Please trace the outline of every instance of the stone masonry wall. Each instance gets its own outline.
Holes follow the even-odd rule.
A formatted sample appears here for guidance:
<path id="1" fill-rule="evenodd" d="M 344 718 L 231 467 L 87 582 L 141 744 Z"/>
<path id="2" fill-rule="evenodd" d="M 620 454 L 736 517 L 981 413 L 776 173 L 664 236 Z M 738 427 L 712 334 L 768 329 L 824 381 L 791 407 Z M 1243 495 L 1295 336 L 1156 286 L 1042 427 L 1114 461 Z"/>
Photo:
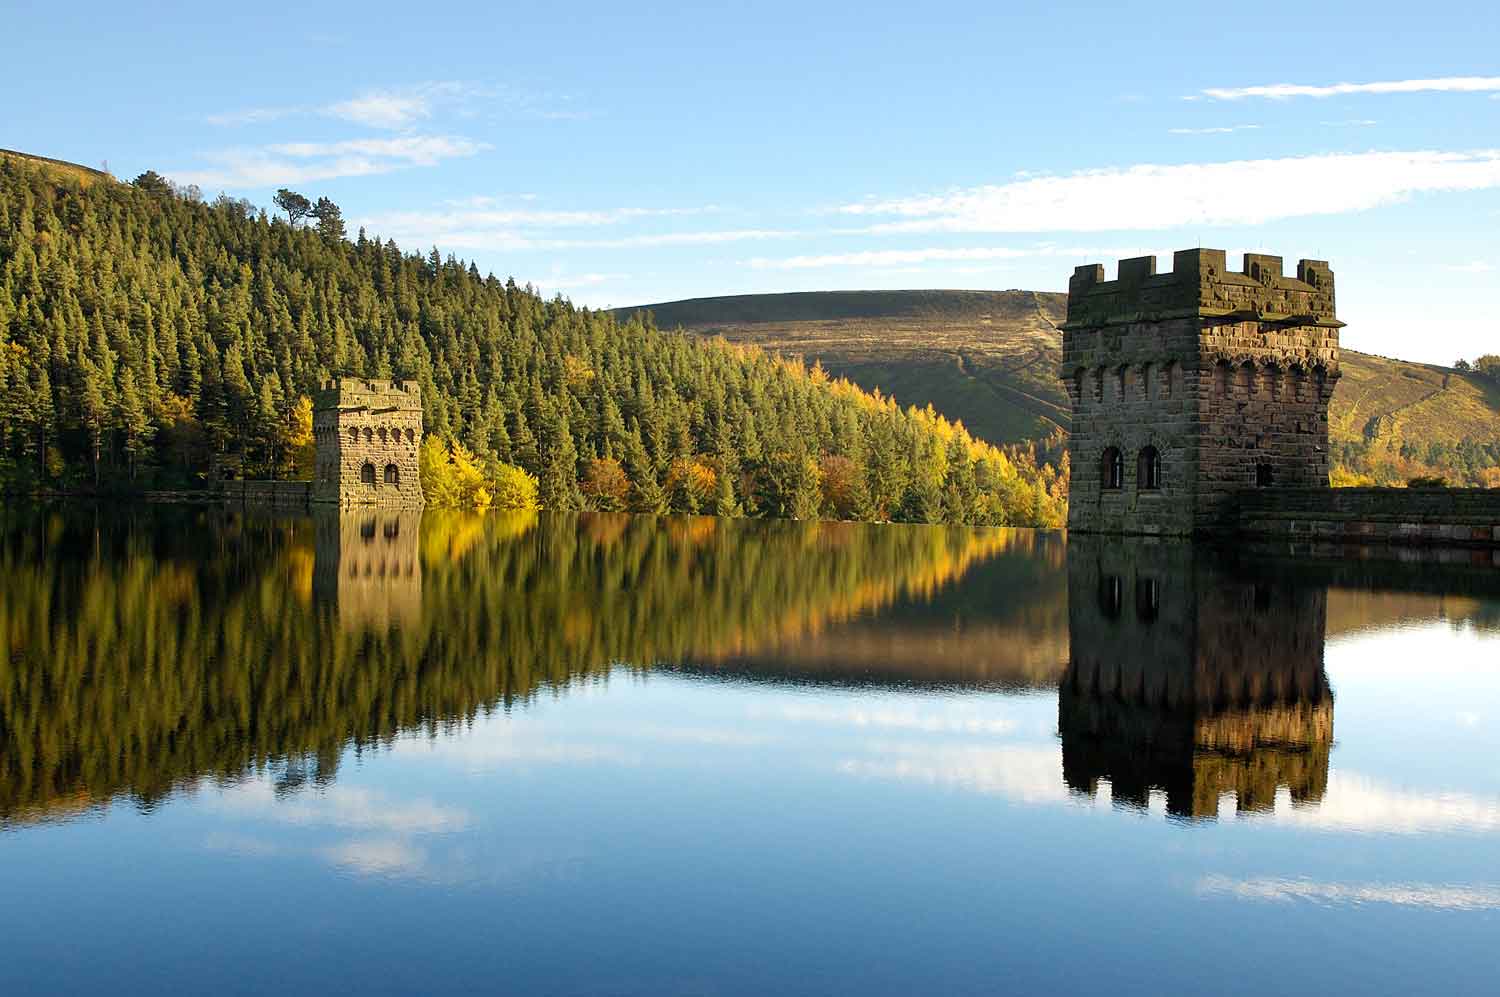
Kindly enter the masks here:
<path id="1" fill-rule="evenodd" d="M 1244 493 L 1236 497 L 1236 526 L 1240 532 L 1256 536 L 1300 540 L 1333 540 L 1361 544 L 1457 544 L 1476 547 L 1500 547 L 1500 489 L 1426 488 L 1310 488 Z"/>
<path id="2" fill-rule="evenodd" d="M 1281 258 L 1246 253 L 1243 274 L 1227 271 L 1223 250 L 1188 250 L 1175 253 L 1173 272 L 1157 275 L 1155 257 L 1120 261 L 1117 280 L 1105 282 L 1102 266 L 1077 267 L 1071 282 L 1060 373 L 1072 402 L 1070 528 L 1079 531 L 1181 535 L 1227 528 L 1233 516 L 1233 495 L 1247 488 L 1312 486 L 1326 482 L 1328 467 L 1327 407 L 1339 375 L 1338 321 L 1334 314 L 1334 276 L 1323 261 L 1300 261 L 1297 278 L 1283 277 Z M 1159 487 L 1148 489 L 1145 470 L 1153 450 L 1161 458 Z M 1124 469 L 1120 487 L 1112 487 L 1107 458 L 1117 451 Z"/>
<path id="3" fill-rule="evenodd" d="M 344 378 L 326 384 L 314 397 L 314 431 L 316 454 L 313 496 L 315 502 L 345 505 L 395 505 L 413 507 L 423 505 L 418 460 L 423 420 L 419 389 L 414 383 Z"/>

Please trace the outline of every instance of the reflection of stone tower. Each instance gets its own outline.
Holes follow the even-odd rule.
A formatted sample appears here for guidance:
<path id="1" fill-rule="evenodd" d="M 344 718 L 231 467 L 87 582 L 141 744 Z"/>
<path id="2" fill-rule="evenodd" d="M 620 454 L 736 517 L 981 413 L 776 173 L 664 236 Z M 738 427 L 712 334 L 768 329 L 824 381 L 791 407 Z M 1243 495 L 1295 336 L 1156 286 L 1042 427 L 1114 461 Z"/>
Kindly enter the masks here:
<path id="1" fill-rule="evenodd" d="M 394 505 L 415 507 L 423 504 L 418 465 L 418 449 L 422 435 L 422 411 L 419 387 L 411 382 L 342 378 L 326 383 L 315 393 L 313 427 L 316 446 L 316 464 L 312 501 L 345 505 Z"/>
<path id="2" fill-rule="evenodd" d="M 1334 275 L 1323 261 L 1301 260 L 1294 276 L 1282 274 L 1282 258 L 1246 253 L 1241 272 L 1229 272 L 1223 250 L 1196 249 L 1176 252 L 1172 272 L 1157 274 L 1155 257 L 1121 260 L 1116 280 L 1106 281 L 1102 265 L 1078 266 L 1069 283 L 1061 375 L 1071 402 L 1069 527 L 1076 532 L 1187 534 L 1221 528 L 1238 491 L 1257 488 L 1326 486 L 1329 466 L 1327 411 L 1339 373 L 1339 322 L 1335 316 Z"/>
<path id="3" fill-rule="evenodd" d="M 341 626 L 349 629 L 365 628 L 382 630 L 393 624 L 412 626 L 421 619 L 422 582 L 418 540 L 421 510 L 372 509 L 366 512 L 339 512 L 324 510 L 315 511 L 316 547 L 313 590 L 316 601 L 335 605 Z"/>
<path id="4" fill-rule="evenodd" d="M 1208 553 L 1183 545 L 1128 545 L 1074 536 L 1069 548 L 1070 662 L 1058 694 L 1065 781 L 1072 790 L 1092 795 L 1100 779 L 1108 779 L 1116 804 L 1145 806 L 1152 789 L 1164 791 L 1169 814 L 1195 819 L 1215 817 L 1221 795 L 1233 793 L 1239 812 L 1269 810 L 1279 787 L 1287 787 L 1294 802 L 1318 801 L 1325 791 L 1332 732 L 1332 697 L 1322 663 L 1327 592 L 1275 580 L 1244 580 L 1215 568 Z"/>

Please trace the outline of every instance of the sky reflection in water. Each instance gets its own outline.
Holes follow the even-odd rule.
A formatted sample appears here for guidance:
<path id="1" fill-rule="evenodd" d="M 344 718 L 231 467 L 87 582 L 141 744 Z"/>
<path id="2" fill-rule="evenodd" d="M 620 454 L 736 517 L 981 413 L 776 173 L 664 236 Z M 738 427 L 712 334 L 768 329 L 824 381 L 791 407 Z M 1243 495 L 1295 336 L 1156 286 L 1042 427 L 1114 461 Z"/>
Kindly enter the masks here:
<path id="1" fill-rule="evenodd" d="M 1500 584 L 1493 569 L 1250 558 L 1005 531 L 585 519 L 377 524 L 144 511 L 124 516 L 31 513 L 6 523 L 0 620 L 10 645 L 0 727 L 0 990 L 19 993 L 157 989 L 589 992 L 1163 991 L 1484 990 L 1500 916 Z"/>

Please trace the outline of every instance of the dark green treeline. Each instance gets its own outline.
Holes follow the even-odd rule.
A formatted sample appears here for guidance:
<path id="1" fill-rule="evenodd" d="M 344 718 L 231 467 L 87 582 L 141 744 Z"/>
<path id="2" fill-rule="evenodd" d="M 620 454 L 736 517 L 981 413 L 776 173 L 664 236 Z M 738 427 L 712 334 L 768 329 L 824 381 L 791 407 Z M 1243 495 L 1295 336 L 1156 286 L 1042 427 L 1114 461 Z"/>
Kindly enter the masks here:
<path id="1" fill-rule="evenodd" d="M 413 379 L 421 384 L 427 431 L 466 445 L 492 468 L 513 463 L 536 475 L 545 507 L 704 512 L 727 515 L 1038 525 L 1062 522 L 1067 476 L 986 444 L 931 411 L 909 410 L 793 361 L 654 329 L 648 319 L 625 322 L 486 276 L 450 256 L 408 254 L 379 239 L 295 226 L 226 196 L 206 205 L 159 183 L 79 182 L 17 158 L 0 157 L 0 486 L 14 489 L 190 487 L 211 476 L 280 477 L 307 474 L 308 398 L 320 380 L 336 373 Z"/>
<path id="2" fill-rule="evenodd" d="M 439 730 L 574 682 L 601 680 L 616 668 L 634 671 L 739 653 L 941 587 L 1028 533 L 837 524 L 737 522 L 707 517 L 660 519 L 609 514 L 521 519 L 431 513 L 398 523 L 232 516 L 219 511 L 150 507 L 125 515 L 77 507 L 0 514 L 0 824 L 100 805 L 124 793 L 145 806 L 199 777 L 230 779 L 267 764 L 333 775 L 344 747 L 377 745 L 406 730 Z"/>

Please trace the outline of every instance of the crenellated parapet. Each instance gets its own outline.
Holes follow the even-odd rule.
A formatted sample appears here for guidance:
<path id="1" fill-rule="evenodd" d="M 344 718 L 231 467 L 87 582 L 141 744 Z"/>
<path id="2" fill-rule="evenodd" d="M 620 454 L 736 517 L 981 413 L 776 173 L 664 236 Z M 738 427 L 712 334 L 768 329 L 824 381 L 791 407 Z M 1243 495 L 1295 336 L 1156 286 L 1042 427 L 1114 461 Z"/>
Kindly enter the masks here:
<path id="1" fill-rule="evenodd" d="M 1229 271 L 1224 250 L 1192 249 L 1174 252 L 1172 271 L 1158 274 L 1156 256 L 1125 259 L 1118 262 L 1116 280 L 1105 280 L 1105 268 L 1099 263 L 1076 267 L 1069 284 L 1068 316 L 1064 331 L 1179 318 L 1266 322 L 1291 326 L 1343 327 L 1336 317 L 1333 273 L 1326 261 L 1300 259 L 1295 277 L 1284 275 L 1282 257 L 1245 253 L 1240 273 Z"/>

